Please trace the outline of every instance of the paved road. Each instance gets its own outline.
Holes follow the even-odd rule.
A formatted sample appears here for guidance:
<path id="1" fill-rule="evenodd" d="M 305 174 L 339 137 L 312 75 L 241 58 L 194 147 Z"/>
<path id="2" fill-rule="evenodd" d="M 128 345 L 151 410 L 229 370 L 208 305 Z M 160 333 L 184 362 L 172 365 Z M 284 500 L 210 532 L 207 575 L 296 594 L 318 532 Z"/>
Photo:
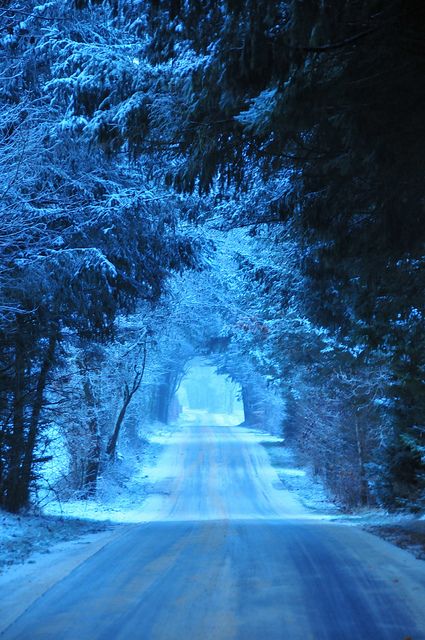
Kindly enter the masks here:
<path id="1" fill-rule="evenodd" d="M 162 460 L 162 478 L 158 485 L 164 496 L 159 507 L 156 500 L 146 503 L 157 519 L 128 530 L 92 556 L 38 599 L 4 634 L 5 639 L 46 640 L 355 640 L 425 640 L 425 564 L 380 540 L 355 528 L 312 519 L 291 495 L 281 490 L 264 450 L 239 427 L 189 426 L 171 439 Z"/>

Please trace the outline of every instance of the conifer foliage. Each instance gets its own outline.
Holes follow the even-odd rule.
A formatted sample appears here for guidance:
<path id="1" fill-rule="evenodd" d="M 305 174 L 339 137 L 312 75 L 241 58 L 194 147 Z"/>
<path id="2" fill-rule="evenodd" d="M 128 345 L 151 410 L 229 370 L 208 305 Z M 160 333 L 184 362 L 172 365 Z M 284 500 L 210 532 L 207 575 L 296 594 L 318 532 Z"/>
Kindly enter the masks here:
<path id="1" fill-rule="evenodd" d="M 147 167 L 131 164 L 126 157 L 110 159 L 111 145 L 104 142 L 106 125 L 93 115 L 92 101 L 99 98 L 98 90 L 106 100 L 108 78 L 115 91 L 131 79 L 125 68 L 120 68 L 119 79 L 111 69 L 121 54 L 103 62 L 93 59 L 94 52 L 104 56 L 114 49 L 115 42 L 105 41 L 112 25 L 110 12 L 92 7 L 82 12 L 67 3 L 52 2 L 36 6 L 31 2 L 12 2 L 0 11 L 4 29 L 1 62 L 2 183 L 1 222 L 1 361 L 0 504 L 13 512 L 26 505 L 37 464 L 44 461 L 36 452 L 45 419 L 43 411 L 48 400 L 48 384 L 58 360 L 58 346 L 66 335 L 74 334 L 80 338 L 104 341 L 113 338 L 116 314 L 133 311 L 139 299 L 155 304 L 163 292 L 165 281 L 171 272 L 195 267 L 197 263 L 197 242 L 178 228 L 178 204 L 170 206 L 170 194 L 151 190 Z M 90 146 L 96 136 L 102 148 Z M 127 45 L 120 43 L 116 47 L 119 53 Z"/>
<path id="2" fill-rule="evenodd" d="M 319 331 L 330 331 L 340 352 L 332 366 L 344 368 L 344 380 L 366 375 L 368 391 L 361 402 L 351 388 L 352 409 L 344 419 L 356 424 L 365 406 L 369 407 L 362 430 L 371 438 L 356 436 L 361 472 L 369 475 L 370 492 L 391 503 L 417 503 L 424 490 L 424 382 L 422 365 L 424 358 L 424 306 L 421 298 L 424 282 L 424 158 L 425 54 L 424 45 L 425 17 L 423 3 L 383 2 L 379 0 L 320 2 L 250 0 L 214 3 L 173 3 L 150 2 L 150 22 L 154 35 L 150 56 L 153 61 L 180 60 L 190 50 L 205 59 L 201 68 L 191 69 L 185 120 L 178 142 L 183 159 L 172 176 L 178 189 L 214 190 L 217 180 L 227 191 L 252 192 L 259 174 L 270 190 L 268 199 L 245 198 L 249 209 L 231 216 L 231 225 L 273 223 L 264 233 L 279 245 L 289 232 L 298 247 L 302 289 L 282 292 L 282 276 L 269 276 L 270 269 L 252 269 L 255 279 L 262 282 L 264 304 L 281 295 L 275 314 L 289 314 L 284 298 L 296 294 L 299 313 Z M 313 348 L 308 358 L 318 358 L 318 387 L 327 371 L 326 359 Z M 290 357 L 291 348 L 283 353 L 276 345 L 273 358 L 277 363 Z M 308 426 L 304 440 L 319 438 L 318 428 Z M 385 425 L 385 438 L 377 438 L 374 421 Z M 383 381 L 381 367 L 386 370 L 385 390 L 376 413 Z M 290 335 L 287 328 L 276 339 L 282 343 Z M 277 252 L 285 262 L 287 243 Z M 377 378 L 370 388 L 370 374 L 375 370 Z M 298 429 L 303 431 L 298 410 Z M 168 47 L 157 46 L 166 39 Z M 309 352 L 308 335 L 304 349 Z"/>

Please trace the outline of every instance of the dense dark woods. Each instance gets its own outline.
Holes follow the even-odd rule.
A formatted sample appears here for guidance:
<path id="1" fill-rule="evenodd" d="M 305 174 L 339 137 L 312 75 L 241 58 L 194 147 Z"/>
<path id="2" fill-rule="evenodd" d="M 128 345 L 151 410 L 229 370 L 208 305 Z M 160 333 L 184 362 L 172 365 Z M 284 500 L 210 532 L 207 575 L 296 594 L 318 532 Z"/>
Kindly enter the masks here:
<path id="1" fill-rule="evenodd" d="M 39 4 L 30 0 L 9 0 L 0 7 L 0 161 L 1 183 L 0 506 L 15 512 L 30 502 L 46 460 L 53 456 L 52 425 L 66 444 L 74 480 L 86 496 L 94 492 L 100 467 L 113 463 L 122 433 L 137 442 L 137 420 L 167 420 L 173 395 L 192 356 L 205 355 L 241 385 L 247 423 L 265 425 L 276 419 L 272 396 L 285 406 L 277 428 L 342 504 L 423 510 L 425 475 L 424 201 L 425 85 L 425 6 L 420 1 L 340 0 L 240 0 L 218 1 L 55 0 Z"/>

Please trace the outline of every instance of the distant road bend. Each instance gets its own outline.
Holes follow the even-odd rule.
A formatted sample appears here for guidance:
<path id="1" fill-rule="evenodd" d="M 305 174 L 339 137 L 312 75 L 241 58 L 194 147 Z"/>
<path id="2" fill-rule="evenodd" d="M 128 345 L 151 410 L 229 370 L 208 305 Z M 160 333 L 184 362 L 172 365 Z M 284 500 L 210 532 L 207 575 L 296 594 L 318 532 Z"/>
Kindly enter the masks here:
<path id="1" fill-rule="evenodd" d="M 160 510 L 154 498 L 146 502 L 148 522 L 129 528 L 54 585 L 7 628 L 3 636 L 8 640 L 398 640 L 425 640 L 425 565 L 399 549 L 355 528 L 312 518 L 293 497 L 281 488 L 264 450 L 243 428 L 200 425 L 185 428 L 171 437 L 162 457 L 163 495 Z"/>

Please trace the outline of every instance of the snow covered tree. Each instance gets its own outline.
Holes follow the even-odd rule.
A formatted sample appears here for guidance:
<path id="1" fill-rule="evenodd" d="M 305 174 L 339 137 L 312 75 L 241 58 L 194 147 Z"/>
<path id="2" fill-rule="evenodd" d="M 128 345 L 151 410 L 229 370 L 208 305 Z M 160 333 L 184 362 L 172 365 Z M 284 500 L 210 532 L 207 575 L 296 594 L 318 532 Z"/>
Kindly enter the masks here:
<path id="1" fill-rule="evenodd" d="M 37 6 L 10 4 L 0 17 L 7 25 L 2 71 L 6 81 L 1 100 L 5 154 L 2 164 L 5 188 L 1 214 L 2 224 L 2 338 L 1 342 L 2 372 L 1 401 L 2 423 L 0 443 L 0 504 L 14 512 L 27 503 L 36 465 L 40 462 L 36 454 L 41 432 L 46 391 L 58 354 L 57 346 L 70 331 L 83 338 L 104 341 L 113 337 L 115 318 L 119 312 L 131 312 L 139 299 L 155 304 L 162 294 L 167 277 L 172 272 L 197 266 L 196 245 L 189 232 L 179 228 L 179 205 L 170 208 L 170 193 L 152 193 L 147 168 L 131 165 L 127 159 L 110 159 L 100 150 L 91 149 L 85 135 L 68 126 L 67 113 L 69 106 L 65 94 L 51 96 L 57 67 L 52 56 L 54 42 L 62 28 L 72 30 L 76 14 L 66 15 L 60 2 Z M 79 28 L 89 30 L 87 22 L 77 22 L 74 38 Z"/>
<path id="2" fill-rule="evenodd" d="M 407 7 L 399 1 L 384 6 L 379 0 L 365 0 L 359 3 L 341 2 L 274 3 L 264 0 L 195 4 L 164 2 L 150 2 L 149 24 L 153 35 L 149 58 L 157 63 L 188 58 L 188 51 L 204 61 L 201 67 L 188 69 L 186 121 L 178 139 L 178 150 L 182 157 L 172 176 L 178 188 L 213 190 L 217 181 L 227 186 L 226 197 L 233 196 L 235 183 L 240 189 L 251 189 L 253 163 L 267 180 L 281 175 L 281 188 L 276 197 L 263 201 L 262 209 L 246 210 L 239 221 L 282 223 L 290 218 L 302 255 L 303 288 L 298 292 L 303 313 L 314 326 L 332 331 L 339 342 L 347 341 L 353 348 L 366 346 L 371 360 L 385 357 L 396 391 L 389 415 L 393 437 L 387 456 L 381 456 L 381 470 L 394 490 L 389 500 L 415 504 L 423 492 L 423 374 L 409 345 L 416 344 L 421 353 L 423 341 L 416 328 L 424 314 L 423 301 L 418 301 L 415 292 L 423 289 L 424 228 L 421 223 L 424 203 L 422 150 L 425 134 L 422 114 L 425 101 L 423 79 L 425 61 L 422 45 L 425 24 L 423 3 L 415 2 Z M 279 241 L 280 232 L 270 227 L 270 237 Z"/>

